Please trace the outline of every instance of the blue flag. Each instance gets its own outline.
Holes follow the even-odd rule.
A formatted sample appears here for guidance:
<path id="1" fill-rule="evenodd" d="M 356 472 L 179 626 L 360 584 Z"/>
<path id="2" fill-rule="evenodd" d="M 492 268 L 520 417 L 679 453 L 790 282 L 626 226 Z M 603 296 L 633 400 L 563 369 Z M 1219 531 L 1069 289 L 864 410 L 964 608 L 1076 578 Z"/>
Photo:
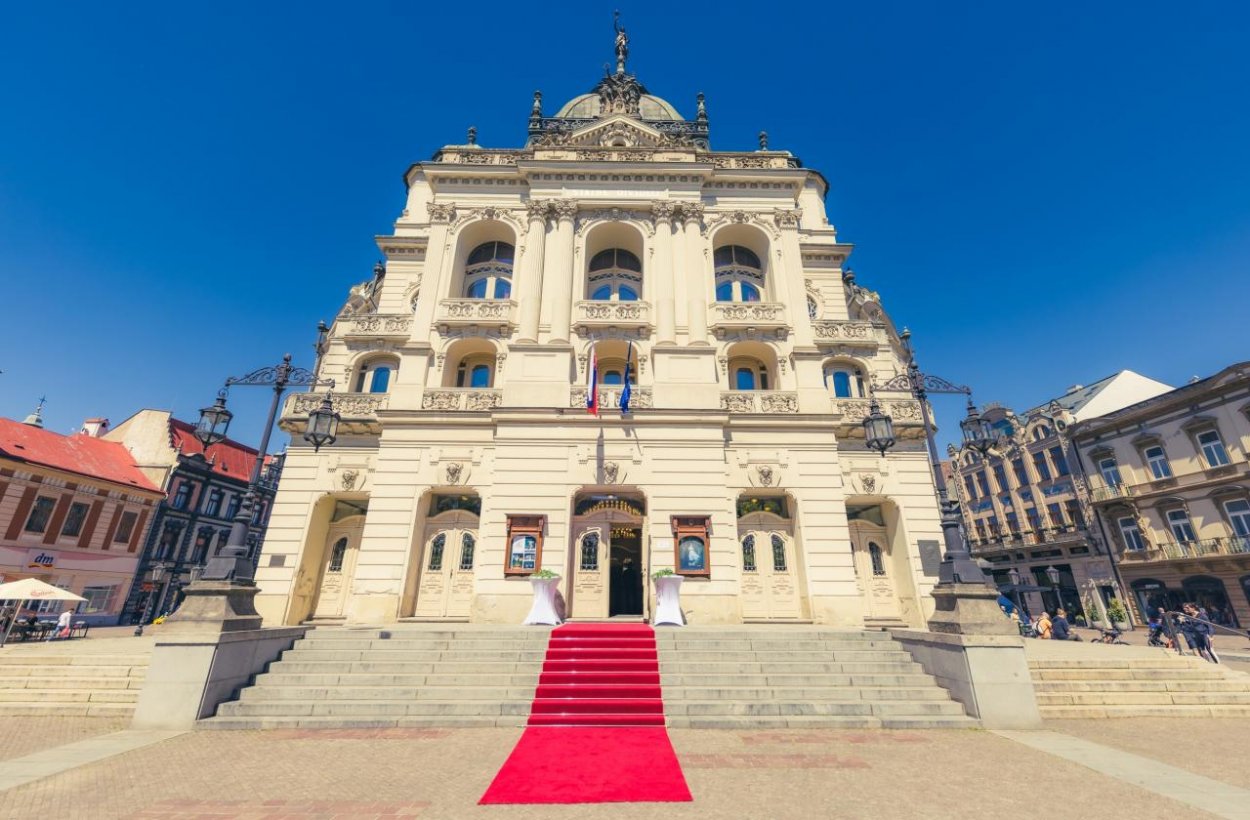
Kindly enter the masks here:
<path id="1" fill-rule="evenodd" d="M 623 389 L 620 395 L 620 408 L 623 413 L 629 413 L 629 402 L 631 398 L 632 341 L 630 341 L 627 350 Z"/>

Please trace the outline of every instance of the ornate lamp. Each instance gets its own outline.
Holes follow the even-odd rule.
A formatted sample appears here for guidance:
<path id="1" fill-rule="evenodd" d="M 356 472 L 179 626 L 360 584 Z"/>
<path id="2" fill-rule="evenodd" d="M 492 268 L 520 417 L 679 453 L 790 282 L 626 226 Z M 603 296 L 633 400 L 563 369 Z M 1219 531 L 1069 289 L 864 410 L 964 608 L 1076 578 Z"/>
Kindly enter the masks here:
<path id="1" fill-rule="evenodd" d="M 220 390 L 213 406 L 201 409 L 199 421 L 195 429 L 194 435 L 202 443 L 205 453 L 213 445 L 225 439 L 229 425 L 233 415 L 226 407 L 226 390 Z"/>
<path id="2" fill-rule="evenodd" d="M 1008 570 L 1008 575 L 1010 582 L 1013 586 L 1019 586 L 1021 577 L 1019 571 L 1014 566 Z"/>
<path id="3" fill-rule="evenodd" d="M 965 446 L 978 452 L 984 456 L 991 447 L 995 440 L 994 431 L 987 419 L 978 413 L 969 393 L 968 406 L 968 416 L 960 422 Z"/>
<path id="4" fill-rule="evenodd" d="M 865 431 L 866 444 L 868 448 L 878 450 L 883 457 L 888 449 L 894 445 L 895 441 L 892 418 L 882 412 L 878 402 L 874 396 L 871 401 L 869 414 L 865 417 L 862 423 Z"/>
<path id="5" fill-rule="evenodd" d="M 313 444 L 315 453 L 322 446 L 333 444 L 337 437 L 338 426 L 341 420 L 340 414 L 334 411 L 330 392 L 328 390 L 320 406 L 309 413 L 308 424 L 303 438 Z"/>

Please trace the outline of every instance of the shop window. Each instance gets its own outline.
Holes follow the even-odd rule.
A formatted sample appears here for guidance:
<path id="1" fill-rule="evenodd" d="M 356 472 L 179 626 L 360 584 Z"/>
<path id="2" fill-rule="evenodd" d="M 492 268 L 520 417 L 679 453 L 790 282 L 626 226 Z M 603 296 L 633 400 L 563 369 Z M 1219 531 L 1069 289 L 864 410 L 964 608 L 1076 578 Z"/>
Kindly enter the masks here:
<path id="1" fill-rule="evenodd" d="M 527 575 L 541 569 L 543 534 L 545 516 L 510 516 L 507 519 L 508 562 L 505 570 L 508 575 Z"/>
<path id="2" fill-rule="evenodd" d="M 113 606 L 118 587 L 114 585 L 98 585 L 85 587 L 80 594 L 87 600 L 80 604 L 78 612 L 85 614 L 107 613 Z"/>

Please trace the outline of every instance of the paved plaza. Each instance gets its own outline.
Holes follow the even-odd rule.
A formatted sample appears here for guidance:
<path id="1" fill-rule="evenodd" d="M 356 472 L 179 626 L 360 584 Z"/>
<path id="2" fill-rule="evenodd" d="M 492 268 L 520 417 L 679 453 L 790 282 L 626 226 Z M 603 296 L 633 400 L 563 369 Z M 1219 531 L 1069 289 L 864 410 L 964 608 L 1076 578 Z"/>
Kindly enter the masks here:
<path id="1" fill-rule="evenodd" d="M 887 731 L 753 731 L 671 730 L 672 739 L 694 797 L 694 803 L 657 805 L 481 806 L 475 805 L 521 733 L 521 729 L 441 729 L 188 732 L 0 792 L 0 816 L 8 818 L 270 818 L 649 818 L 795 818 L 818 817 L 936 818 L 977 817 L 1050 818 L 1074 814 L 1107 818 L 1160 816 L 1233 817 L 1250 801 L 1250 779 L 1231 762 L 1242 759 L 1250 719 L 1054 721 L 1045 732 L 1026 733 L 1045 744 L 1054 738 L 1094 740 L 1098 756 L 1124 769 L 1115 777 L 991 732 L 976 730 Z M 15 748 L 28 735 L 65 739 L 116 727 L 77 718 L 16 718 L 2 722 L 0 748 Z M 1130 782 L 1138 771 L 1152 776 L 1163 795 Z M 1194 805 L 1194 787 L 1215 801 L 1206 812 Z M 99 743 L 126 743 L 130 732 L 101 735 Z M 1160 774 L 1138 756 L 1180 768 Z"/>

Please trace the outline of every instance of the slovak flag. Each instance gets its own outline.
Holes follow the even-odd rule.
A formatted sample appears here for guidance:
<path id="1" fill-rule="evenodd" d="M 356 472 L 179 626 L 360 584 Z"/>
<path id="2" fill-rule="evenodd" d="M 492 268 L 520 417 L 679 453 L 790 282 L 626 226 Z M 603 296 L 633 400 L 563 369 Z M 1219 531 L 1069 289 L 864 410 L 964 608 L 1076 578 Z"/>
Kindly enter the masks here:
<path id="1" fill-rule="evenodd" d="M 632 397 L 631 380 L 632 350 L 632 340 L 628 344 L 626 359 L 623 384 L 619 402 L 621 413 L 629 413 L 629 403 Z"/>
<path id="2" fill-rule="evenodd" d="M 598 381 L 597 354 L 593 347 L 587 373 L 587 388 L 586 405 L 589 413 L 597 416 L 599 407 L 598 400 Z"/>

